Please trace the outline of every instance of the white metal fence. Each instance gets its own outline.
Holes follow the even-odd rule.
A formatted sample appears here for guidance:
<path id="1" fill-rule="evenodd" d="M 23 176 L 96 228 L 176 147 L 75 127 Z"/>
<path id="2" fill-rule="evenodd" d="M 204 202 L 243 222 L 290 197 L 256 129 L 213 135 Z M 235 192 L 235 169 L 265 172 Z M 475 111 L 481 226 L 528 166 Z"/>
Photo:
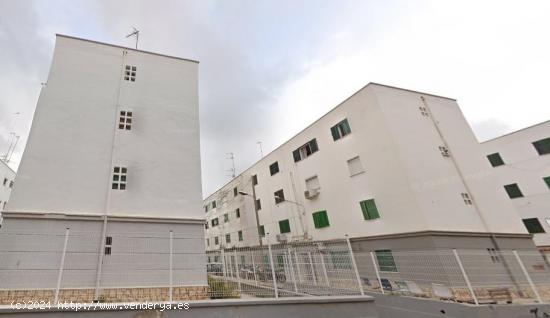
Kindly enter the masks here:
<path id="1" fill-rule="evenodd" d="M 400 251 L 379 250 L 375 251 L 353 251 L 348 240 L 278 244 L 204 252 L 203 237 L 190 237 L 182 233 L 130 233 L 114 235 L 104 241 L 99 235 L 92 233 L 69 233 L 63 234 L 0 234 L 0 304 L 12 300 L 31 300 L 35 297 L 55 301 L 162 301 L 213 298 L 241 298 L 340 295 L 356 295 L 368 293 L 380 293 L 429 298 L 477 304 L 550 302 L 550 267 L 545 256 L 536 251 L 452 250 Z"/>

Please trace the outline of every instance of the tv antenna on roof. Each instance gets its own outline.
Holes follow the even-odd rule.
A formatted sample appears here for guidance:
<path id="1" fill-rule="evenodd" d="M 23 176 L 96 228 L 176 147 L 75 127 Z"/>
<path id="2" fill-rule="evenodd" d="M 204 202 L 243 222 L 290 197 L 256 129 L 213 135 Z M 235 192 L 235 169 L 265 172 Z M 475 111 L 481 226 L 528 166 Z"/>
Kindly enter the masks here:
<path id="1" fill-rule="evenodd" d="M 235 162 L 234 153 L 232 152 L 226 153 L 226 155 L 230 156 L 226 158 L 232 161 L 232 168 L 228 171 L 231 172 L 231 177 L 234 178 L 235 178 L 236 174 L 235 166 Z"/>
<path id="2" fill-rule="evenodd" d="M 134 27 L 132 27 L 134 31 L 126 36 L 126 38 L 128 38 L 135 35 L 136 37 L 136 46 L 135 44 L 136 49 L 138 48 L 139 34 L 140 31 Z"/>

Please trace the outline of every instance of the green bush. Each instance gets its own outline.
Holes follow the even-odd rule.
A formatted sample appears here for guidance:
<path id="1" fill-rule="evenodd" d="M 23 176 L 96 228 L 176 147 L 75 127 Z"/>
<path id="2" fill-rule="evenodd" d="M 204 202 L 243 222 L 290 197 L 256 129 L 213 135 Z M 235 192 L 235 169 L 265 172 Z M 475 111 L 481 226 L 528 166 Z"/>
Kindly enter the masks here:
<path id="1" fill-rule="evenodd" d="M 210 298 L 213 299 L 236 298 L 240 298 L 240 295 L 236 287 L 236 283 L 232 282 L 227 282 L 220 279 L 215 278 L 209 275 L 208 278 L 208 283 L 210 292 Z"/>

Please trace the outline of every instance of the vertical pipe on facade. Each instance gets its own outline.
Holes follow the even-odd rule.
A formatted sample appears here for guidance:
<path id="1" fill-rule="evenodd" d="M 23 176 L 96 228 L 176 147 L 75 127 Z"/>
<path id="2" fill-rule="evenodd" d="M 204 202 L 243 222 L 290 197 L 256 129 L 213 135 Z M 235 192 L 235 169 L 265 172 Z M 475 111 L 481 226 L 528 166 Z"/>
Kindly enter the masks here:
<path id="1" fill-rule="evenodd" d="M 108 174 L 106 198 L 103 218 L 102 231 L 98 256 L 94 300 L 98 300 L 99 296 L 99 289 L 105 245 L 105 241 L 109 210 L 111 198 L 111 186 L 110 188 L 113 165 L 115 163 L 113 162 L 115 149 L 117 119 L 120 103 L 120 97 L 122 82 L 124 71 L 125 60 L 128 52 L 124 49 L 122 52 L 121 64 L 118 85 L 116 100 L 116 104 L 114 108 L 114 122 L 112 134 L 112 138 L 110 158 L 111 163 L 108 169 Z"/>

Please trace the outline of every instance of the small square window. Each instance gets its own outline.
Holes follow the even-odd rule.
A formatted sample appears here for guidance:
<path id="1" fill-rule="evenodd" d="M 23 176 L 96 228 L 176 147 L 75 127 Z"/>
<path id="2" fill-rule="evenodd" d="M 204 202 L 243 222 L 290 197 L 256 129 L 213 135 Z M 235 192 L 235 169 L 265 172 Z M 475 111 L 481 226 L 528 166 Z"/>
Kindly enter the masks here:
<path id="1" fill-rule="evenodd" d="M 111 255 L 111 248 L 110 246 L 106 246 L 105 249 L 105 253 L 103 254 L 107 255 Z"/>
<path id="2" fill-rule="evenodd" d="M 105 237 L 105 244 L 108 245 L 112 245 L 112 236 L 109 236 Z"/>
<path id="3" fill-rule="evenodd" d="M 274 163 L 270 165 L 269 170 L 270 168 L 270 173 L 272 176 L 278 173 L 279 171 L 279 167 L 278 162 L 274 162 Z"/>
<path id="4" fill-rule="evenodd" d="M 461 193 L 461 196 L 463 200 L 466 205 L 473 205 L 473 202 L 470 197 L 468 193 Z"/>
<path id="5" fill-rule="evenodd" d="M 504 162 L 502 158 L 499 153 L 492 153 L 494 154 L 487 155 L 487 157 L 492 167 L 496 167 L 499 166 L 504 165 Z"/>
<path id="6" fill-rule="evenodd" d="M 328 217 L 327 211 L 323 210 L 324 211 L 319 211 L 312 214 L 313 219 L 315 228 L 322 228 L 327 227 L 330 225 Z"/>
<path id="7" fill-rule="evenodd" d="M 285 201 L 284 192 L 282 188 L 274 193 L 275 203 L 276 204 L 278 204 Z"/>
<path id="8" fill-rule="evenodd" d="M 231 243 L 231 236 L 230 234 L 226 234 L 225 239 L 226 243 Z"/>
<path id="9" fill-rule="evenodd" d="M 258 180 L 257 175 L 253 175 L 252 178 L 252 184 L 253 186 L 258 184 Z"/>
<path id="10" fill-rule="evenodd" d="M 261 237 L 265 237 L 265 229 L 264 225 L 261 225 L 259 229 L 259 234 Z"/>
<path id="11" fill-rule="evenodd" d="M 256 210 L 261 210 L 261 203 L 260 199 L 257 199 L 256 202 Z"/>
<path id="12" fill-rule="evenodd" d="M 130 111 L 120 111 L 118 128 L 122 130 L 131 130 L 132 128 L 132 112 Z"/>
<path id="13" fill-rule="evenodd" d="M 331 128 L 331 133 L 334 141 L 335 141 L 351 133 L 351 129 L 350 127 L 347 119 L 345 119 L 340 122 Z"/>
<path id="14" fill-rule="evenodd" d="M 542 139 L 534 142 L 532 143 L 539 155 L 541 155 L 550 154 L 550 137 L 548 138 Z"/>
<path id="15" fill-rule="evenodd" d="M 135 82 L 137 70 L 137 67 L 135 66 L 126 65 L 125 70 L 125 74 L 124 78 L 126 81 L 130 81 Z"/>
<path id="16" fill-rule="evenodd" d="M 127 168 L 125 167 L 120 167 L 116 166 L 113 170 L 112 185 L 112 189 L 117 190 L 125 190 L 126 188 L 127 172 Z"/>
<path id="17" fill-rule="evenodd" d="M 238 239 L 239 241 L 243 241 L 243 232 L 242 231 L 238 231 Z"/>
<path id="18" fill-rule="evenodd" d="M 506 185 L 504 187 L 508 195 L 511 199 L 523 197 L 523 195 L 519 187 L 516 183 L 512 184 Z"/>
<path id="19" fill-rule="evenodd" d="M 347 161 L 349 173 L 350 173 L 350 177 L 364 172 L 364 168 L 363 167 L 359 156 L 357 156 Z"/>
<path id="20" fill-rule="evenodd" d="M 289 220 L 287 219 L 285 220 L 279 221 L 279 226 L 281 235 L 282 234 L 289 233 L 291 232 Z"/>
<path id="21" fill-rule="evenodd" d="M 525 226 L 529 233 L 534 234 L 541 233 L 545 233 L 545 231 L 541 224 L 537 218 L 530 218 L 528 219 L 524 219 L 522 220 Z"/>
<path id="22" fill-rule="evenodd" d="M 546 177 L 543 178 L 543 179 L 549 189 L 550 189 L 550 176 Z"/>

